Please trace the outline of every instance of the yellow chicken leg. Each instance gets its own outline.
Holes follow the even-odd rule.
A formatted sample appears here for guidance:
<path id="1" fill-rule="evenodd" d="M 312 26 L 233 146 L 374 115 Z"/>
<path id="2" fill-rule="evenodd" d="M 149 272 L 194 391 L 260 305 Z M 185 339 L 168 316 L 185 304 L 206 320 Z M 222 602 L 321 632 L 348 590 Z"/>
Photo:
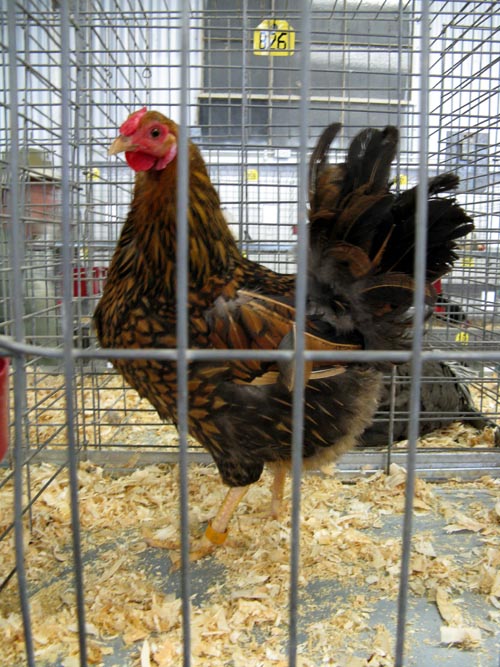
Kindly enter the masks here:
<path id="1" fill-rule="evenodd" d="M 249 487 L 233 487 L 229 489 L 221 506 L 214 519 L 210 521 L 203 536 L 193 542 L 190 552 L 190 561 L 195 561 L 200 559 L 212 552 L 216 547 L 221 545 L 225 542 L 228 532 L 228 526 L 231 518 L 240 502 L 246 493 Z M 179 549 L 179 544 L 171 541 L 158 540 L 149 534 L 145 534 L 146 541 L 151 546 L 177 550 Z M 179 558 L 173 559 L 174 569 L 178 568 Z"/>
<path id="2" fill-rule="evenodd" d="M 286 478 L 286 466 L 281 464 L 277 464 L 273 466 L 274 470 L 274 475 L 272 485 L 271 516 L 276 519 L 280 517 L 284 492 L 284 486 Z"/>
<path id="3" fill-rule="evenodd" d="M 195 561 L 212 552 L 218 546 L 222 545 L 225 541 L 227 537 L 229 523 L 238 505 L 246 493 L 249 487 L 246 486 L 242 487 L 234 487 L 230 488 L 219 510 L 213 520 L 210 521 L 203 536 L 194 543 L 190 555 L 190 560 Z"/>

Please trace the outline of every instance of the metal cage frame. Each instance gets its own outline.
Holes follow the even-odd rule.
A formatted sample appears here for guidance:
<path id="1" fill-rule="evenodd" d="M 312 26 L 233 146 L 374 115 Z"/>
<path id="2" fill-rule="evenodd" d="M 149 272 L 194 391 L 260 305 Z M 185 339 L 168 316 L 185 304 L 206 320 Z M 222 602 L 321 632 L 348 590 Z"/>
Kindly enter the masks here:
<path id="1" fill-rule="evenodd" d="M 296 115 L 293 170 L 299 184 L 306 183 L 312 124 L 334 112 L 359 107 L 358 95 L 318 95 L 312 84 L 314 50 L 312 22 L 317 20 L 315 3 L 263 3 L 265 9 L 257 11 L 245 0 L 241 3 L 242 31 L 242 67 L 241 114 L 237 148 L 239 180 L 228 182 L 215 138 L 197 137 L 205 147 L 215 183 L 228 188 L 229 207 L 239 215 L 240 244 L 249 252 L 267 252 L 274 262 L 276 250 L 288 252 L 297 244 L 292 261 L 298 267 L 296 284 L 297 344 L 295 351 L 256 352 L 188 349 L 187 271 L 188 136 L 193 134 L 193 78 L 207 72 L 196 73 L 202 47 L 202 21 L 217 18 L 216 2 L 174 2 L 171 9 L 154 0 L 120 10 L 109 0 L 43 1 L 8 2 L 2 10 L 2 47 L 7 59 L 3 66 L 6 151 L 1 159 L 10 197 L 8 224 L 10 256 L 0 281 L 8 284 L 8 316 L 0 337 L 0 354 L 11 358 L 12 412 L 10 475 L 1 483 L 14 482 L 14 519 L 2 537 L 15 534 L 15 569 L 4 578 L 4 587 L 16 576 L 24 625 L 27 666 L 37 665 L 30 614 L 30 594 L 24 559 L 26 527 L 23 519 L 36 509 L 36 499 L 29 494 L 29 466 L 48 460 L 69 471 L 74 583 L 76 593 L 81 667 L 89 664 L 85 618 L 85 589 L 79 515 L 78 466 L 83 458 L 122 465 L 123 453 L 84 442 L 76 426 L 87 419 L 83 382 L 75 386 L 75 377 L 107 372 L 106 361 L 113 358 L 175 359 L 179 370 L 179 447 L 168 453 L 140 452 L 139 462 L 177 460 L 180 490 L 181 578 L 184 667 L 191 666 L 191 569 L 189 561 L 189 462 L 208 460 L 188 443 L 187 367 L 192 360 L 294 359 L 297 379 L 293 394 L 292 520 L 291 534 L 288 665 L 297 666 L 300 557 L 301 459 L 305 361 L 332 358 L 332 354 L 305 350 L 302 335 L 305 323 L 307 244 L 305 187 L 296 187 L 296 201 L 290 193 L 274 204 L 297 212 L 297 237 L 262 238 L 260 247 L 249 241 L 249 169 L 277 171 L 278 183 L 287 178 L 280 162 L 289 146 L 269 146 L 269 162 L 260 157 L 260 146 L 249 136 L 254 98 L 246 87 L 251 77 L 249 35 L 256 16 L 288 9 L 297 32 L 298 63 L 293 71 L 300 82 L 297 93 L 275 103 L 290 106 Z M 88 321 L 104 276 L 91 272 L 105 261 L 114 243 L 108 238 L 88 240 L 86 224 L 110 203 L 105 201 L 108 185 L 120 199 L 112 208 L 106 223 L 116 232 L 124 215 L 129 190 L 120 167 L 104 165 L 103 145 L 125 109 L 158 100 L 162 71 L 175 94 L 167 106 L 176 112 L 180 125 L 178 187 L 177 350 L 99 350 L 93 342 Z M 331 4 L 345 22 L 364 10 L 369 21 L 390 4 L 400 25 L 415 18 L 414 71 L 402 67 L 403 49 L 393 75 L 397 87 L 405 76 L 411 80 L 404 89 L 419 91 L 407 128 L 408 149 L 400 160 L 410 159 L 413 177 L 424 184 L 439 158 L 439 147 L 454 130 L 455 108 L 446 115 L 441 96 L 465 95 L 477 132 L 488 131 L 498 140 L 499 89 L 474 88 L 475 80 L 495 80 L 499 62 L 493 56 L 500 40 L 500 25 L 493 1 L 462 2 L 395 2 Z M 487 287 L 469 300 L 483 317 L 476 341 L 466 348 L 453 340 L 454 328 L 439 348 L 439 330 L 429 345 L 422 326 L 416 326 L 411 349 L 406 352 L 362 351 L 335 353 L 335 360 L 411 362 L 411 391 L 407 450 L 354 451 L 340 461 L 338 470 L 348 476 L 370 473 L 395 461 L 407 466 L 406 500 L 402 530 L 402 553 L 394 665 L 404 666 L 415 483 L 417 473 L 431 477 L 497 475 L 500 467 L 500 449 L 434 451 L 418 450 L 420 395 L 425 360 L 456 361 L 499 369 L 500 347 L 494 328 L 500 313 Z M 44 116 L 54 143 L 57 187 L 60 191 L 60 237 L 48 262 L 59 265 L 60 300 L 53 306 L 45 293 L 45 309 L 57 319 L 57 327 L 36 336 L 26 304 L 27 251 L 22 204 L 30 174 L 22 153 L 26 140 L 39 135 Z M 52 362 L 64 381 L 51 391 L 64 397 L 64 406 L 54 427 L 65 446 L 31 443 L 27 413 L 27 383 Z M 483 150 L 461 140 L 464 184 L 476 213 L 494 221 L 483 229 L 493 267 L 486 283 L 493 283 L 499 271 L 494 252 L 500 235 L 496 173 L 467 171 L 467 152 Z M 425 187 L 418 190 L 417 269 L 414 322 L 424 321 L 424 272 L 426 213 Z M 167 21 L 172 65 L 160 71 L 150 54 L 157 52 L 162 37 L 154 22 Z M 27 100 L 26 92 L 38 77 L 43 101 L 36 119 L 27 118 L 37 98 Z M 19 49 L 19 35 L 36 27 L 48 41 L 38 43 L 34 34 Z M 454 17 L 444 38 L 436 29 L 440 13 Z M 409 101 L 390 101 L 396 118 L 403 122 Z M 48 67 L 53 71 L 47 80 L 37 60 L 45 48 L 50 52 Z M 443 92 L 438 85 L 445 75 L 458 80 L 457 88 Z M 480 62 L 477 77 L 465 73 L 475 52 Z M 380 111 L 373 89 L 361 103 Z M 51 407 L 35 396 L 33 414 Z M 121 72 L 120 86 L 111 86 L 111 68 Z M 207 88 L 201 97 L 212 102 L 221 98 Z M 91 403 L 96 434 L 100 427 L 95 404 Z M 473 109 L 486 100 L 489 116 Z M 85 270 L 83 281 L 75 281 L 75 271 Z M 92 110 L 96 99 L 104 114 Z M 48 261 L 41 254 L 33 265 Z M 104 65 L 98 72 L 92 70 L 96 62 Z M 484 185 L 480 178 L 491 179 L 487 190 Z M 442 57 L 436 57 L 436 49 L 443 47 Z M 90 391 L 100 391 L 96 380 Z M 93 193 L 102 182 L 102 194 Z M 482 261 L 484 251 L 474 251 Z M 403 30 L 399 45 L 408 35 Z"/>

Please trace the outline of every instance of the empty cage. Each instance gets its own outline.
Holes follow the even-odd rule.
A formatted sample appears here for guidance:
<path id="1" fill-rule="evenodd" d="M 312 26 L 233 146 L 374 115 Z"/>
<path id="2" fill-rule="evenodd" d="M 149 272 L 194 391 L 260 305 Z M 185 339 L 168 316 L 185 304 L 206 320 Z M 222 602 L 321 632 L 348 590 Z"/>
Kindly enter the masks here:
<path id="1" fill-rule="evenodd" d="M 498 149 L 500 20 L 494 1 L 370 0 L 288 1 L 165 0 L 119 3 L 114 0 L 18 0 L 1 6 L 0 239 L 0 530 L 0 616 L 2 665 L 184 665 L 421 666 L 431 661 L 467 665 L 497 665 L 500 597 L 499 412 L 499 359 L 500 195 Z M 93 318 L 132 198 L 135 176 L 125 160 L 107 154 L 127 115 L 144 107 L 155 109 L 179 123 L 179 228 L 186 230 L 187 137 L 200 148 L 228 224 L 243 256 L 282 274 L 297 274 L 297 330 L 303 332 L 307 266 L 307 169 L 310 153 L 324 128 L 335 121 L 343 124 L 330 152 L 331 162 L 343 162 L 351 140 L 362 128 L 397 126 L 401 138 L 391 172 L 391 190 L 399 193 L 446 171 L 460 176 L 455 200 L 474 220 L 474 231 L 459 242 L 454 269 L 435 284 L 436 304 L 424 307 L 423 283 L 417 286 L 413 312 L 426 318 L 407 351 L 371 350 L 328 354 L 339 363 L 391 361 L 373 423 L 333 466 L 301 472 L 303 391 L 293 389 L 293 461 L 281 519 L 268 518 L 269 471 L 253 486 L 235 516 L 227 543 L 205 559 L 189 564 L 189 544 L 211 517 L 225 492 L 210 456 L 186 430 L 187 401 L 181 397 L 179 431 L 123 380 L 97 341 Z M 196 354 L 181 336 L 177 347 L 124 353 L 178 362 L 180 394 Z M 310 356 L 298 343 L 292 358 L 299 376 Z M 228 354 L 206 350 L 203 361 L 234 359 Z M 160 549 L 155 543 L 179 541 L 179 549 Z M 179 302 L 179 320 L 189 317 L 187 302 Z M 187 276 L 188 262 L 180 262 L 180 276 Z M 253 349 L 251 359 L 268 359 Z"/>

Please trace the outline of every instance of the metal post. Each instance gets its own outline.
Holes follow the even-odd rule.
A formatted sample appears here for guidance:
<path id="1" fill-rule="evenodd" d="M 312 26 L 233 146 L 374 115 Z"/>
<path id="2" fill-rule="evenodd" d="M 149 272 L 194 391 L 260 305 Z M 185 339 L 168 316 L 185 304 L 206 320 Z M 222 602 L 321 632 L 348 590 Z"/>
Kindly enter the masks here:
<path id="1" fill-rule="evenodd" d="M 19 107 L 16 38 L 16 7 L 12 1 L 7 4 L 10 105 L 10 173 L 11 177 L 10 190 L 11 201 L 10 220 L 12 263 L 11 283 L 13 295 L 14 340 L 20 345 L 24 339 L 23 308 L 23 258 L 21 233 L 23 229 L 20 217 L 19 158 Z M 14 541 L 16 566 L 20 603 L 25 639 L 25 648 L 28 667 L 35 666 L 33 635 L 26 576 L 23 519 L 23 470 L 25 451 L 23 420 L 25 400 L 25 390 L 24 357 L 20 354 L 14 357 L 14 516 L 15 536 Z"/>
<path id="2" fill-rule="evenodd" d="M 304 335 L 306 315 L 308 239 L 308 232 L 306 224 L 307 214 L 306 188 L 308 168 L 307 162 L 309 115 L 311 6 L 308 2 L 302 5 L 301 26 L 301 63 L 300 132 L 300 142 L 298 172 L 298 215 L 296 295 L 295 304 L 296 311 L 295 362 L 295 384 L 293 392 L 292 449 L 292 517 L 290 571 L 290 619 L 289 642 L 289 666 L 293 667 L 297 666 L 298 622 L 298 582 L 300 563 L 300 493 L 302 466 L 304 407 L 304 358 L 305 346 Z"/>
<path id="3" fill-rule="evenodd" d="M 181 539 L 181 564 L 182 618 L 183 640 L 183 667 L 191 667 L 190 589 L 189 550 L 190 546 L 189 533 L 188 462 L 188 373 L 189 367 L 187 355 L 188 343 L 188 270 L 189 264 L 188 227 L 188 195 L 189 179 L 188 128 L 189 72 L 189 4 L 184 2 L 181 10 L 180 37 L 181 58 L 180 69 L 180 127 L 178 148 L 177 213 L 177 263 L 176 310 L 177 320 L 176 325 L 177 347 L 177 406 L 179 442 L 180 523 Z"/>
<path id="4" fill-rule="evenodd" d="M 425 270 L 427 235 L 428 170 L 427 166 L 428 146 L 429 50 L 429 1 L 422 1 L 421 31 L 421 54 L 420 71 L 421 91 L 419 115 L 420 121 L 419 154 L 419 183 L 417 196 L 415 265 L 415 285 L 411 373 L 410 416 L 408 438 L 407 472 L 401 565 L 398 600 L 398 614 L 395 659 L 395 667 L 403 667 L 404 655 L 405 629 L 408 603 L 409 572 L 413 515 L 413 503 L 415 488 L 416 449 L 419 432 L 420 396 L 422 369 L 422 358 L 425 306 L 424 302 L 425 286 Z"/>
<path id="5" fill-rule="evenodd" d="M 75 367 L 73 353 L 73 312 L 71 307 L 73 290 L 71 214 L 70 181 L 71 110 L 70 89 L 70 20 L 68 3 L 63 2 L 60 9 L 61 17 L 61 118 L 62 190 L 61 197 L 63 288 L 62 328 L 63 334 L 63 351 L 68 448 L 68 464 L 69 470 L 73 557 L 79 639 L 80 661 L 81 667 L 87 667 L 87 649 L 85 619 L 85 602 L 78 493 L 78 455 L 75 428 L 75 413 L 73 385 Z"/>

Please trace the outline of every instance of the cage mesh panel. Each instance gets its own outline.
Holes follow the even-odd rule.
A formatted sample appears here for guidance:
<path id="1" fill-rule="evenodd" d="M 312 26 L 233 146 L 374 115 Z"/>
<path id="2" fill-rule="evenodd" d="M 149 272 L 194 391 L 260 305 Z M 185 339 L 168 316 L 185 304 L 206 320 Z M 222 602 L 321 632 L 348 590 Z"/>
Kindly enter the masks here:
<path id="1" fill-rule="evenodd" d="M 11 391 L 12 438 L 22 435 L 23 520 L 27 530 L 44 489 L 31 493 L 31 462 L 50 461 L 59 465 L 48 485 L 67 474 L 67 408 L 65 398 L 63 317 L 68 307 L 72 312 L 71 334 L 73 347 L 88 354 L 76 357 L 71 387 L 77 450 L 117 468 L 178 457 L 176 433 L 113 371 L 111 364 L 98 354 L 91 319 L 106 279 L 107 268 L 130 203 L 134 175 L 123 161 L 108 158 L 107 148 L 127 114 L 145 105 L 180 120 L 182 3 L 153 0 L 119 3 L 114 0 L 80 0 L 68 4 L 69 164 L 63 164 L 63 137 L 61 59 L 61 3 L 50 0 L 20 0 L 11 11 L 15 21 L 15 63 L 10 62 L 7 9 L 0 9 L 1 84 L 0 123 L 0 332 L 0 342 L 19 337 L 30 350 L 19 355 Z M 256 4 L 223 0 L 195 0 L 189 4 L 189 67 L 186 80 L 188 133 L 201 148 L 229 224 L 245 255 L 278 271 L 291 274 L 297 269 L 297 227 L 300 218 L 301 52 L 302 2 L 263 0 Z M 458 264 L 441 282 L 442 300 L 425 327 L 424 350 L 456 357 L 463 366 L 459 379 L 472 393 L 474 405 L 487 419 L 498 420 L 500 196 L 499 141 L 500 20 L 495 2 L 425 2 L 429 10 L 429 175 L 449 170 L 461 175 L 457 201 L 473 214 L 476 230 L 460 247 Z M 339 120 L 345 128 L 332 150 L 332 159 L 342 160 L 350 138 L 362 127 L 396 124 L 401 130 L 401 148 L 393 170 L 395 187 L 412 187 L 418 179 L 420 126 L 422 2 L 401 0 L 326 2 L 312 1 L 307 132 L 309 149 L 326 124 Z M 465 448 L 457 441 L 457 450 L 430 451 L 419 445 L 419 461 L 429 476 L 440 475 L 441 456 L 449 455 L 450 470 L 476 476 L 499 467 L 496 452 Z M 285 15 L 296 36 L 295 53 L 286 58 L 255 55 L 253 45 L 254 32 L 263 18 Z M 61 204 L 64 179 L 70 206 L 72 299 L 65 304 Z M 388 463 L 386 451 L 354 452 L 341 469 L 352 474 L 365 466 L 374 470 Z M 375 424 L 408 423 L 408 406 L 379 409 Z M 430 410 L 419 415 L 422 423 L 452 419 L 455 413 Z M 12 105 L 17 129 L 17 173 L 12 170 Z M 456 381 L 426 374 L 424 366 L 423 388 Z M 20 195 L 15 234 L 11 225 L 13 189 Z M 11 485 L 14 471 L 12 448 L 3 465 L 12 470 L 0 484 Z M 207 460 L 199 445 L 189 440 L 193 460 Z M 21 266 L 13 266 L 13 237 L 17 238 Z M 8 87 L 13 68 L 17 76 L 17 98 Z M 393 460 L 403 461 L 404 448 L 389 453 Z M 398 390 L 406 380 L 395 374 L 391 377 Z M 21 272 L 22 289 L 15 289 L 15 272 Z M 0 536 L 10 540 L 12 524 Z M 21 308 L 21 321 L 16 323 L 15 308 Z"/>
<path id="2" fill-rule="evenodd" d="M 291 58 L 265 58 L 253 54 L 252 37 L 266 7 L 247 11 L 247 25 L 241 25 L 242 5 L 214 0 L 204 7 L 192 5 L 190 20 L 189 122 L 192 136 L 202 147 L 229 223 L 247 257 L 283 272 L 294 272 L 297 223 L 299 48 Z M 119 11 L 112 3 L 82 3 L 70 30 L 71 58 L 71 208 L 72 212 L 74 344 L 91 350 L 95 344 L 90 318 L 106 278 L 106 269 L 129 205 L 133 174 L 123 162 L 108 159 L 105 150 L 125 114 L 147 103 L 177 117 L 180 83 L 179 12 L 153 2 L 146 8 Z M 499 66 L 493 56 L 498 27 L 487 3 L 469 3 L 467 12 L 458 13 L 455 3 L 430 3 L 431 33 L 429 172 L 446 169 L 458 171 L 462 180 L 458 198 L 475 216 L 476 232 L 460 251 L 460 259 L 453 273 L 442 281 L 443 296 L 450 302 L 429 323 L 425 345 L 430 349 L 497 350 L 498 220 L 496 159 L 498 94 L 491 82 L 498 80 Z M 418 9 L 411 3 L 336 4 L 332 10 L 313 5 L 311 21 L 311 88 L 308 127 L 311 144 L 325 123 L 340 119 L 346 128 L 334 153 L 340 160 L 347 141 L 361 126 L 395 123 L 401 128 L 402 146 L 394 177 L 406 186 L 417 182 L 419 30 Z M 20 99 L 21 219 L 23 228 L 24 324 L 26 340 L 36 345 L 61 349 L 62 280 L 60 223 L 61 144 L 60 19 L 50 2 L 47 7 L 23 5 L 18 12 L 18 68 Z M 75 389 L 80 445 L 87 447 L 166 447 L 161 437 L 150 437 L 157 424 L 156 415 L 110 375 L 110 365 L 93 360 L 79 363 Z M 63 429 L 52 426 L 45 440 L 41 435 L 40 417 L 52 418 L 51 391 L 60 367 L 55 360 L 30 359 L 26 365 L 29 412 L 27 420 L 36 432 L 35 447 L 64 445 Z M 6 132 L 2 142 L 2 263 L 0 269 L 1 333 L 12 334 L 12 305 L 9 293 L 8 184 L 9 137 Z M 479 410 L 494 418 L 498 395 L 495 362 L 470 364 L 476 376 L 469 378 Z M 252 108 L 260 109 L 265 101 L 264 131 L 252 131 Z M 133 434 L 133 414 L 146 421 L 141 443 Z M 300 8 L 292 3 L 286 7 L 289 24 L 299 26 Z M 241 116 L 229 113 L 235 100 Z M 241 44 L 248 48 L 243 64 Z M 6 106 L 4 128 L 9 127 Z"/>

